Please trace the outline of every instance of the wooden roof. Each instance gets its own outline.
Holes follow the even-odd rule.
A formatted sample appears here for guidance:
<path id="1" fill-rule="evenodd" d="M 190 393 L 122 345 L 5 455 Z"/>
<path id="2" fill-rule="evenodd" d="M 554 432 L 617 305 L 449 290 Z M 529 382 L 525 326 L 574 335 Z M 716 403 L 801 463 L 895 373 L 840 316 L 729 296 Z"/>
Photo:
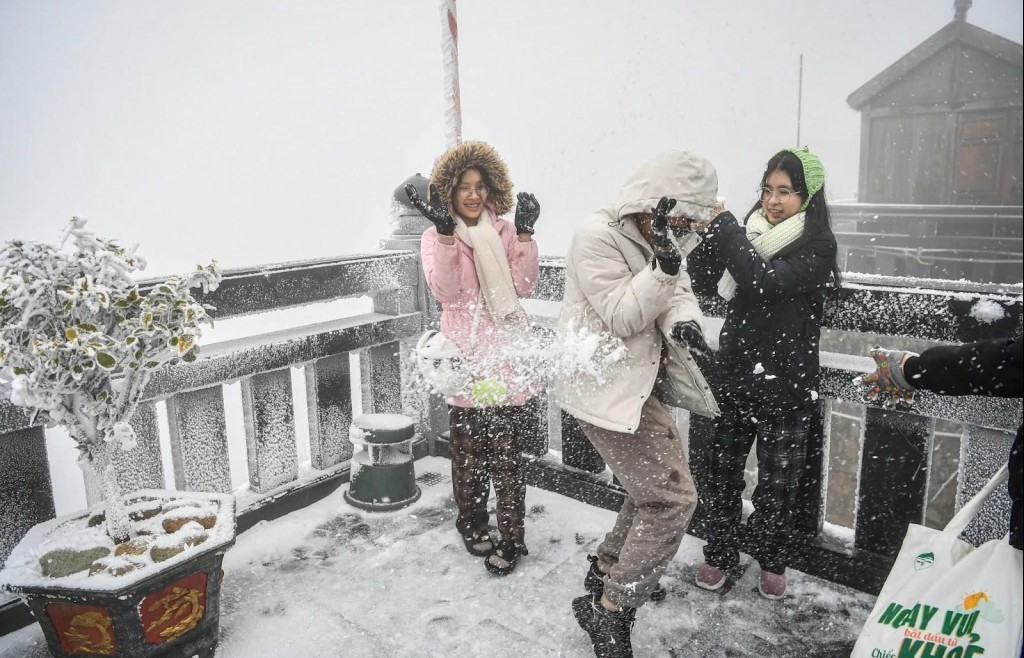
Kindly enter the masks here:
<path id="1" fill-rule="evenodd" d="M 859 109 L 872 98 L 903 78 L 919 66 L 950 45 L 958 42 L 1018 68 L 1024 68 L 1024 57 L 1021 44 L 962 21 L 952 21 L 848 96 L 847 102 L 854 109 Z"/>

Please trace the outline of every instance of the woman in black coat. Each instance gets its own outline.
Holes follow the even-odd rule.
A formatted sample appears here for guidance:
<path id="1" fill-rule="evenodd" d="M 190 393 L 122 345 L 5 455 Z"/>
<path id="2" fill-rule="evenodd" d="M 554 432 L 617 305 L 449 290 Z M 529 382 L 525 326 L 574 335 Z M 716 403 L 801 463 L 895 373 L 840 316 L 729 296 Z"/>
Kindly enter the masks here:
<path id="1" fill-rule="evenodd" d="M 805 465 L 808 439 L 817 412 L 820 326 L 827 287 L 838 284 L 837 247 L 825 198 L 824 172 L 818 157 L 806 150 L 783 150 L 769 160 L 759 188 L 759 202 L 750 210 L 742 227 L 730 212 L 720 213 L 706 229 L 707 253 L 726 268 L 717 292 L 729 302 L 718 357 L 721 376 L 715 393 L 722 411 L 709 450 L 707 476 L 698 496 L 708 519 L 705 564 L 698 569 L 696 583 L 704 589 L 715 590 L 725 585 L 727 572 L 738 563 L 745 458 L 756 440 L 758 483 L 752 498 L 754 510 L 747 523 L 754 555 L 761 567 L 759 590 L 765 598 L 780 599 L 786 591 L 787 540 L 791 532 L 799 480 Z"/>

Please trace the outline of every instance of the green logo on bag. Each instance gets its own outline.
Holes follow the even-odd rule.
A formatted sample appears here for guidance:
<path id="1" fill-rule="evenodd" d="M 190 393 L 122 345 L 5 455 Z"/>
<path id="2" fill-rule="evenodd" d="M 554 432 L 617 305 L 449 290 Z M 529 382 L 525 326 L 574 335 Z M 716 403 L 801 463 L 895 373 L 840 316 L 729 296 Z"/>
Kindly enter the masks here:
<path id="1" fill-rule="evenodd" d="M 934 564 L 935 556 L 933 552 L 924 552 L 915 557 L 914 564 L 915 570 L 922 570 L 930 567 Z"/>

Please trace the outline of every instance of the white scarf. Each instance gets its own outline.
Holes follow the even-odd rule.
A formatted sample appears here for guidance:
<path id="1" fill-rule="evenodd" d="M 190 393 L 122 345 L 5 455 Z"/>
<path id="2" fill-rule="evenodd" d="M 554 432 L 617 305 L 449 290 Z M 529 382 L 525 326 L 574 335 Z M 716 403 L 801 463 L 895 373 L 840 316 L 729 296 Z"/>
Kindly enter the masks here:
<path id="1" fill-rule="evenodd" d="M 454 232 L 461 240 L 474 250 L 474 262 L 480 285 L 482 297 L 495 322 L 502 325 L 511 324 L 514 318 L 525 317 L 525 312 L 521 305 L 513 283 L 510 266 L 503 242 L 494 226 L 494 222 L 490 208 L 485 208 L 475 226 L 467 226 L 462 218 L 455 214 L 456 227 Z"/>
<path id="2" fill-rule="evenodd" d="M 776 225 L 772 225 L 762 209 L 758 209 L 748 218 L 746 226 L 746 235 L 751 242 L 757 254 L 764 260 L 769 260 L 789 245 L 796 241 L 803 233 L 806 220 L 806 212 L 800 212 L 788 218 Z M 730 300 L 735 296 L 738 284 L 727 269 L 718 283 L 718 292 L 725 300 Z"/>

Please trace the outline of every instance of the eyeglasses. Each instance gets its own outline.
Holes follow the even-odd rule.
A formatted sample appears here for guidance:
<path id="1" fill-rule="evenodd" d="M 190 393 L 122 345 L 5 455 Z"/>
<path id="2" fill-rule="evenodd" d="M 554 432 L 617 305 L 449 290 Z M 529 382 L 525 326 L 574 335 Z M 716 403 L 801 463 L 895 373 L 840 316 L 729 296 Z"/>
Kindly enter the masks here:
<path id="1" fill-rule="evenodd" d="M 794 190 L 787 188 L 779 188 L 774 190 L 767 187 L 761 187 L 756 190 L 761 202 L 768 202 L 774 194 L 780 203 L 786 203 L 792 195 L 800 196 L 800 193 Z"/>
<path id="2" fill-rule="evenodd" d="M 474 187 L 466 187 L 460 186 L 456 188 L 456 192 L 461 196 L 467 197 L 474 193 L 481 198 L 487 196 L 489 192 L 489 188 L 483 184 L 479 184 Z"/>

